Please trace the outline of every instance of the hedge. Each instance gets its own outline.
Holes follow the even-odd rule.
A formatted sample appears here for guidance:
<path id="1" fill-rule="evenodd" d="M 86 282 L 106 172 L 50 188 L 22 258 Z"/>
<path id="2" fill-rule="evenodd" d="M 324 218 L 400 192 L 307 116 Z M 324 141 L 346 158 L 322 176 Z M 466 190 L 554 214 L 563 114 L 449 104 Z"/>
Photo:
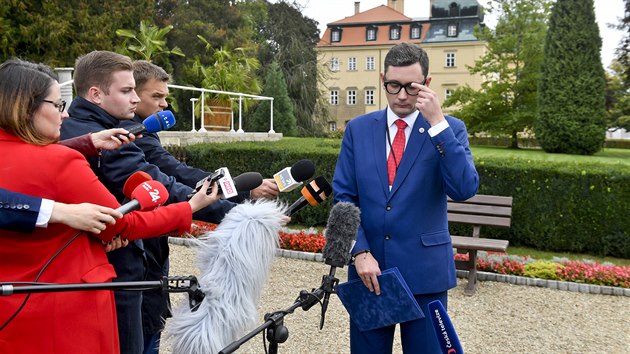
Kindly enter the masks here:
<path id="1" fill-rule="evenodd" d="M 511 229 L 485 228 L 481 231 L 484 237 L 507 239 L 511 245 L 533 247 L 537 249 L 551 251 L 565 251 L 626 258 L 630 257 L 630 165 L 609 165 L 597 163 L 561 163 L 513 158 L 501 159 L 494 157 L 484 157 L 475 155 L 475 161 L 480 177 L 480 194 L 513 196 L 513 208 L 512 225 Z M 233 176 L 249 171 L 257 171 L 268 177 L 301 159 L 311 159 L 316 167 L 315 176 L 323 176 L 331 183 L 337 156 L 342 142 L 338 139 L 284 139 L 278 142 L 260 143 L 251 142 L 191 145 L 186 148 L 188 164 L 207 170 L 212 170 L 227 165 Z M 325 225 L 331 205 L 328 200 L 322 206 L 305 208 L 293 216 L 293 222 L 307 226 Z M 290 204 L 301 196 L 298 189 L 288 193 L 282 193 L 281 199 Z M 453 232 L 471 232 L 457 229 Z"/>

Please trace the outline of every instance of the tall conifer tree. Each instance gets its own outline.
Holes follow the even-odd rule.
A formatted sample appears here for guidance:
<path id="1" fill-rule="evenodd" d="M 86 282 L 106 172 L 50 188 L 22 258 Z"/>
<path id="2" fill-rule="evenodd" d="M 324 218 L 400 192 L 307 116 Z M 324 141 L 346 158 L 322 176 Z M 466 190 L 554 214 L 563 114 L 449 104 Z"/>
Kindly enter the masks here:
<path id="1" fill-rule="evenodd" d="M 536 138 L 546 152 L 591 155 L 600 150 L 605 140 L 605 73 L 601 62 L 600 53 L 602 42 L 595 18 L 593 0 L 557 0 L 552 10 L 545 45 L 545 56 L 541 69 L 541 78 L 539 86 L 538 105 L 539 111 L 535 126 Z"/>

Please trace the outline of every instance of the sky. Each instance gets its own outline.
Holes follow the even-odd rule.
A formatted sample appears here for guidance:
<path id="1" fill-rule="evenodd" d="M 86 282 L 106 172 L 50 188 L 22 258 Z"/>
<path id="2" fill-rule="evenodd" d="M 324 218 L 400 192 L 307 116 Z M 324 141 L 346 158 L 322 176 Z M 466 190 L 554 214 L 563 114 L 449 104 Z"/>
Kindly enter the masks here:
<path id="1" fill-rule="evenodd" d="M 615 50 L 618 46 L 623 36 L 623 32 L 608 28 L 607 23 L 618 24 L 624 12 L 624 0 L 594 0 L 596 17 L 600 30 L 600 35 L 603 39 L 602 52 L 602 61 L 606 69 L 613 60 Z M 319 23 L 320 37 L 326 28 L 326 24 L 337 21 L 354 14 L 354 6 L 355 0 L 297 0 L 304 8 L 303 12 L 305 16 L 313 19 Z M 429 6 L 430 0 L 405 0 L 405 15 L 409 17 L 429 17 Z M 360 0 L 360 11 L 363 12 L 378 6 L 387 4 L 387 0 Z M 488 26 L 493 28 L 497 20 L 486 16 L 485 21 Z M 481 5 L 487 4 L 488 0 L 478 0 Z"/>

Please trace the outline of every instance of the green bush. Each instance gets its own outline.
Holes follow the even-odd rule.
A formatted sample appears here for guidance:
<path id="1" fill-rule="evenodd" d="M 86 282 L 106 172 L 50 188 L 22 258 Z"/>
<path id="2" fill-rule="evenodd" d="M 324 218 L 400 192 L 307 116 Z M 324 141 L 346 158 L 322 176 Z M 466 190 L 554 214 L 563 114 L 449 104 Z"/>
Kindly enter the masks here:
<path id="1" fill-rule="evenodd" d="M 558 267 L 563 267 L 560 264 L 548 261 L 536 261 L 529 264 L 524 264 L 524 276 L 528 277 L 545 279 L 556 280 L 561 280 L 557 273 Z"/>
<path id="2" fill-rule="evenodd" d="M 475 163 L 480 176 L 479 194 L 505 195 L 513 197 L 512 225 L 509 229 L 482 227 L 482 237 L 506 239 L 514 246 L 527 246 L 542 250 L 562 252 L 566 251 L 624 258 L 630 258 L 630 219 L 627 214 L 630 209 L 630 166 L 626 164 L 606 164 L 594 162 L 583 162 L 577 158 L 574 162 L 539 161 L 514 157 L 507 158 L 494 154 L 474 151 Z M 334 168 L 341 144 L 341 139 L 285 138 L 277 142 L 252 142 L 217 144 L 200 144 L 187 147 L 187 164 L 209 170 L 222 166 L 228 166 L 233 176 L 249 171 L 257 171 L 268 177 L 302 159 L 311 159 L 316 167 L 315 176 L 322 176 L 332 183 Z M 330 201 L 325 201 L 321 206 L 305 208 L 294 215 L 293 222 L 308 226 L 325 225 L 331 205 Z M 289 204 L 301 197 L 299 188 L 289 193 L 282 193 L 281 199 Z M 470 229 L 461 230 L 453 228 L 452 233 L 471 234 Z"/>

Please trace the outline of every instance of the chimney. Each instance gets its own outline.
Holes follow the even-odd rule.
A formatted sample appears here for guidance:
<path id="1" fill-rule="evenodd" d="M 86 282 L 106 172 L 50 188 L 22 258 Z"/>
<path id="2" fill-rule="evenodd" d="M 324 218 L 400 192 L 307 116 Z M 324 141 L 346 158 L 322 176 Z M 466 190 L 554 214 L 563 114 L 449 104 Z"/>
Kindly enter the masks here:
<path id="1" fill-rule="evenodd" d="M 360 13 L 360 1 L 355 1 L 354 4 L 354 15 L 356 15 Z"/>
<path id="2" fill-rule="evenodd" d="M 399 12 L 404 14 L 404 0 L 388 0 L 388 2 L 387 6 Z"/>

